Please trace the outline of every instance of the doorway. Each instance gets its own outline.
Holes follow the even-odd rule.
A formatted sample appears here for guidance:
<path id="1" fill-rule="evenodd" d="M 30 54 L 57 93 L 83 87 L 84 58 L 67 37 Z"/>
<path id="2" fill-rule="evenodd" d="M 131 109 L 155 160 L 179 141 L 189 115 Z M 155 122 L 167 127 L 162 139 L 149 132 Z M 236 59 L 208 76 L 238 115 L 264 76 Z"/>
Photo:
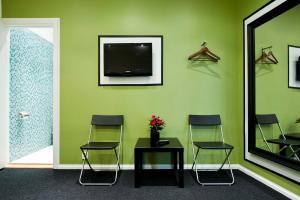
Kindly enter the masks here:
<path id="1" fill-rule="evenodd" d="M 1 40 L 1 52 L 0 57 L 6 61 L 2 67 L 1 71 L 7 71 L 6 75 L 0 75 L 3 80 L 2 82 L 0 78 L 1 86 L 1 92 L 5 97 L 6 112 L 0 114 L 0 118 L 6 119 L 6 123 L 1 123 L 6 127 L 4 132 L 0 133 L 0 138 L 2 138 L 0 146 L 3 144 L 3 152 L 0 156 L 0 167 L 30 167 L 41 166 L 58 168 L 59 162 L 59 61 L 59 19 L 40 19 L 1 19 L 1 28 L 6 29 L 2 33 L 0 37 L 6 37 L 6 41 Z"/>
<path id="2" fill-rule="evenodd" d="M 9 122 L 9 162 L 12 164 L 53 164 L 53 103 L 53 32 L 53 28 L 43 27 L 14 27 L 9 30 L 10 45 L 9 56 Z"/>

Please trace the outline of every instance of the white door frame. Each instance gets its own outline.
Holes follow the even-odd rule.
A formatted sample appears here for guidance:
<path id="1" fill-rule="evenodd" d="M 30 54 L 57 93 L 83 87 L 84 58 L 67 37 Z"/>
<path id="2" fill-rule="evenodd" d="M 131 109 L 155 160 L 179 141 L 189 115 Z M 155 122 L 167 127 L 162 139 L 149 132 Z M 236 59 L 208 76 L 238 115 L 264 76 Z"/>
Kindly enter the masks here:
<path id="1" fill-rule="evenodd" d="M 55 169 L 59 167 L 60 161 L 59 148 L 60 150 L 60 19 L 58 18 L 2 18 L 1 20 L 5 27 L 9 28 L 14 27 L 49 27 L 53 28 L 53 45 L 54 49 L 53 56 L 53 168 Z M 9 144 L 8 136 L 9 134 L 9 118 L 9 108 L 7 108 L 6 112 L 0 112 L 0 119 L 5 119 L 6 124 L 4 124 L 5 128 L 1 130 L 2 134 L 6 134 L 7 144 Z M 1 66 L 1 72 L 7 72 L 0 74 L 0 81 L 4 79 L 5 83 L 1 83 L 1 85 L 9 86 L 8 80 L 9 64 L 8 60 L 10 55 L 7 53 L 7 60 L 3 66 Z M 9 105 L 9 99 L 7 94 L 8 88 L 2 92 L 6 93 L 5 94 L 5 105 Z M 9 159 L 8 154 L 9 150 L 8 145 L 5 148 L 7 158 L 5 159 L 7 164 Z M 7 52 L 9 51 L 9 45 L 5 45 L 7 46 Z M 2 96 L 1 91 L 0 96 Z"/>
<path id="2" fill-rule="evenodd" d="M 1 20 L 0 21 L 0 144 L 1 148 L 0 153 L 0 169 L 4 167 L 5 167 L 8 162 L 9 154 L 9 133 L 8 135 L 9 129 L 9 106 L 8 102 L 9 94 L 9 75 L 8 77 L 9 53 L 8 51 L 9 47 L 9 43 L 8 30 Z"/>

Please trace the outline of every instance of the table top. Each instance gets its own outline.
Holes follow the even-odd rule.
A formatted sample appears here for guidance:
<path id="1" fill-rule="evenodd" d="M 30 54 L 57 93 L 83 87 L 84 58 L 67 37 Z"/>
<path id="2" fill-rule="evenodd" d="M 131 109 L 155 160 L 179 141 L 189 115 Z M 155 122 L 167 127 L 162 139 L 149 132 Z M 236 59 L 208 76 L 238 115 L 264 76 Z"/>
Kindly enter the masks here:
<path id="1" fill-rule="evenodd" d="M 138 138 L 137 142 L 135 146 L 136 149 L 158 149 L 156 150 L 163 149 L 183 149 L 183 147 L 179 140 L 176 138 L 159 138 L 162 140 L 169 140 L 169 144 L 155 146 L 151 146 L 150 143 L 150 138 Z"/>
<path id="2" fill-rule="evenodd" d="M 287 137 L 285 138 L 300 140 L 300 133 L 288 133 L 284 135 Z"/>

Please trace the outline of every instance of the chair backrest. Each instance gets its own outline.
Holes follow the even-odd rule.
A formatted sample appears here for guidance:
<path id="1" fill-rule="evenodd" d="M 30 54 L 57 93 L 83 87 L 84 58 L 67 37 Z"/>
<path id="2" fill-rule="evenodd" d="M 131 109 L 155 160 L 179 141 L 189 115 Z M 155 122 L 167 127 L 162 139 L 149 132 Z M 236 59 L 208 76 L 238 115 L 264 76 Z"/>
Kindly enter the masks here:
<path id="1" fill-rule="evenodd" d="M 124 119 L 123 115 L 94 115 L 92 116 L 91 125 L 98 126 L 119 126 L 123 125 Z"/>
<path id="2" fill-rule="evenodd" d="M 267 125 L 278 124 L 278 120 L 275 114 L 258 114 L 260 115 L 256 115 L 256 123 L 262 125 Z"/>
<path id="3" fill-rule="evenodd" d="M 189 124 L 195 126 L 216 126 L 221 125 L 221 120 L 220 115 L 189 115 Z"/>

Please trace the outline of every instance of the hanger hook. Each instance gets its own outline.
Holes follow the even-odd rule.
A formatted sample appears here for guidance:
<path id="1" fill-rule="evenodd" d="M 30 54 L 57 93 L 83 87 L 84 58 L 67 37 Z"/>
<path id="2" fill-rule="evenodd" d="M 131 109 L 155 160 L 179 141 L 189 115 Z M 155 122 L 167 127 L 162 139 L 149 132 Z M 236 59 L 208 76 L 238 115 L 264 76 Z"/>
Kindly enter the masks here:
<path id="1" fill-rule="evenodd" d="M 271 49 L 273 47 L 271 46 L 263 48 L 262 47 L 262 51 L 264 51 L 268 49 Z"/>
<path id="2" fill-rule="evenodd" d="M 205 40 L 201 45 L 202 47 L 206 47 L 207 43 Z"/>

